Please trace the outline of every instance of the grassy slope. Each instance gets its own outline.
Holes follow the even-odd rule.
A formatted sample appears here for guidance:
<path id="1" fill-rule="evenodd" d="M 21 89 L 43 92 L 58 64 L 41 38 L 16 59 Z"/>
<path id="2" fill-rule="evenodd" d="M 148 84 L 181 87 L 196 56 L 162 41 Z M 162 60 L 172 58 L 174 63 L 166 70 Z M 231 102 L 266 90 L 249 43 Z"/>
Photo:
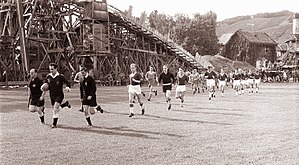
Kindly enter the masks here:
<path id="1" fill-rule="evenodd" d="M 287 11 L 281 14 L 273 13 L 271 14 L 273 14 L 272 18 L 271 16 L 266 18 L 263 14 L 258 14 L 251 18 L 247 16 L 239 17 L 228 19 L 218 23 L 216 30 L 217 35 L 220 36 L 227 33 L 232 33 L 238 29 L 242 29 L 247 31 L 251 31 L 251 30 L 259 32 L 265 32 L 277 42 L 282 43 L 288 39 L 289 39 L 292 32 L 292 21 L 293 13 Z M 250 25 L 254 23 L 253 27 Z"/>

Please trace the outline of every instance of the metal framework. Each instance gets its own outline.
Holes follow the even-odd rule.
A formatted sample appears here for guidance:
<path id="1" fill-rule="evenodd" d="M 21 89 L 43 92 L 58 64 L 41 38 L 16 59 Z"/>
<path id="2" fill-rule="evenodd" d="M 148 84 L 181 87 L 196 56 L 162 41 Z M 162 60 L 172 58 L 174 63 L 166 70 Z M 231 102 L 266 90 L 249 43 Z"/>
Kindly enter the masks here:
<path id="1" fill-rule="evenodd" d="M 48 72 L 48 64 L 52 62 L 59 64 L 59 71 L 67 77 L 71 76 L 72 72 L 76 72 L 80 64 L 84 64 L 93 70 L 94 76 L 97 80 L 105 79 L 108 75 L 112 75 L 116 79 L 129 75 L 129 64 L 133 62 L 137 64 L 140 70 L 145 73 L 150 65 L 154 66 L 159 73 L 162 69 L 162 65 L 166 64 L 173 68 L 182 67 L 186 68 L 195 67 L 202 67 L 195 61 L 193 56 L 171 40 L 161 35 L 155 31 L 147 28 L 139 24 L 116 8 L 107 4 L 106 0 L 83 1 L 81 0 L 0 0 L 0 31 L 1 35 L 0 40 L 0 72 L 2 76 L 5 71 L 6 80 L 13 81 L 17 81 L 26 80 L 26 76 L 30 68 L 36 68 L 40 73 L 45 74 Z"/>

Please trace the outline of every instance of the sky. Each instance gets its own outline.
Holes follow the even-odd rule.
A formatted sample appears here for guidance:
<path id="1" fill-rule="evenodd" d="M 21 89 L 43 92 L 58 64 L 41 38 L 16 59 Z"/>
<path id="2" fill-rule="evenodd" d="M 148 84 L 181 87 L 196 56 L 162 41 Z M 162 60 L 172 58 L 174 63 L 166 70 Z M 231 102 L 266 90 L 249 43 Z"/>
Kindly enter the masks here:
<path id="1" fill-rule="evenodd" d="M 142 12 L 145 11 L 149 14 L 152 11 L 156 10 L 160 13 L 162 13 L 173 16 L 176 13 L 182 13 L 187 14 L 191 17 L 196 13 L 204 14 L 209 11 L 214 11 L 217 15 L 217 21 L 221 21 L 225 19 L 234 17 L 239 16 L 253 15 L 259 13 L 272 12 L 276 12 L 284 10 L 288 10 L 292 12 L 299 12 L 299 0 L 107 0 L 107 3 L 114 6 L 119 9 L 123 11 L 128 10 L 130 4 L 133 6 L 133 16 L 137 16 L 139 17 Z"/>

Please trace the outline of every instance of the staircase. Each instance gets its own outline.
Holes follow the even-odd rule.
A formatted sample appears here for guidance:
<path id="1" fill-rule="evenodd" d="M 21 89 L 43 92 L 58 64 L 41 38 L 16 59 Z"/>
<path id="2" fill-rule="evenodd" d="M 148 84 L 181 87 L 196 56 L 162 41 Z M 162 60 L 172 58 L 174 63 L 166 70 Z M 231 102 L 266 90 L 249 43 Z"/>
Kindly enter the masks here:
<path id="1" fill-rule="evenodd" d="M 169 37 L 164 36 L 156 31 L 143 25 L 142 25 L 131 18 L 127 17 L 124 13 L 115 7 L 110 5 L 108 5 L 108 9 L 109 15 L 113 15 L 113 16 L 123 20 L 123 21 L 128 22 L 130 26 L 134 27 L 134 29 L 136 29 L 140 32 L 147 35 L 150 35 L 151 38 L 155 38 L 160 41 L 166 44 L 168 49 L 173 52 L 180 58 L 184 60 L 189 63 L 192 67 L 197 68 L 202 68 L 202 66 L 196 61 L 194 56 L 179 45 L 174 42 L 173 40 L 168 38 Z"/>

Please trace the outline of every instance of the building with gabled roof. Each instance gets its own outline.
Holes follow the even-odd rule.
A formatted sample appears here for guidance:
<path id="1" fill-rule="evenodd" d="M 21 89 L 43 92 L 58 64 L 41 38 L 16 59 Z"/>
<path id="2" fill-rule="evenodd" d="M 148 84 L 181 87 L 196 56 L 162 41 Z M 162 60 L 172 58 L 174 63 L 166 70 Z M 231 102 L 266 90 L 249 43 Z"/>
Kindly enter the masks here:
<path id="1" fill-rule="evenodd" d="M 265 67 L 270 63 L 273 63 L 276 59 L 276 49 L 277 43 L 267 34 L 263 32 L 252 32 L 244 31 L 239 29 L 233 34 L 224 46 L 221 52 L 221 55 L 230 59 L 234 61 L 244 61 L 252 65 L 257 67 L 259 69 Z"/>

